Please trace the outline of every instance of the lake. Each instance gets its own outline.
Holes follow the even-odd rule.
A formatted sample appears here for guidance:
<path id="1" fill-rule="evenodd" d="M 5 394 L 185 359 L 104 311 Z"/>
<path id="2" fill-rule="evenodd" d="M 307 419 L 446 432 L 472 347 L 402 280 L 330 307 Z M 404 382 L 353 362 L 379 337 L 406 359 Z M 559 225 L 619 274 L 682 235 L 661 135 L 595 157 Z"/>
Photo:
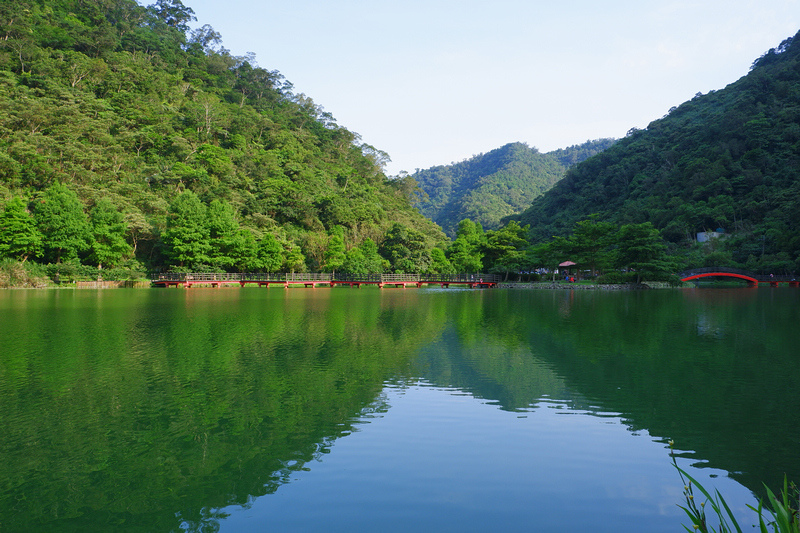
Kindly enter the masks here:
<path id="1" fill-rule="evenodd" d="M 683 531 L 682 482 L 672 462 L 668 441 L 673 440 L 677 463 L 709 488 L 718 488 L 745 526 L 756 523 L 746 504 L 755 505 L 765 482 L 776 491 L 785 476 L 800 482 L 800 288 L 623 290 L 306 289 L 225 288 L 219 289 L 0 290 L 0 531 L 568 531 Z"/>

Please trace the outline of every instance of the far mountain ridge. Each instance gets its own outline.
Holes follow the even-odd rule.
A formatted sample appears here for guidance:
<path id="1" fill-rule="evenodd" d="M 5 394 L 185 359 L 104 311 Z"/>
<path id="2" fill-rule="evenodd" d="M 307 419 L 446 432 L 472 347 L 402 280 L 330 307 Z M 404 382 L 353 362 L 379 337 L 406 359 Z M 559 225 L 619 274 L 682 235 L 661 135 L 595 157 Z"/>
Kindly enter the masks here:
<path id="1" fill-rule="evenodd" d="M 606 149 L 614 143 L 615 139 L 600 139 L 546 153 L 520 142 L 511 143 L 458 163 L 436 166 L 423 170 L 417 169 L 412 176 L 424 193 L 416 204 L 423 214 L 439 224 L 449 235 L 453 236 L 458 222 L 467 218 L 479 223 L 486 229 L 494 229 L 500 226 L 501 218 L 519 213 L 529 205 L 531 201 L 549 189 L 564 176 L 569 167 Z"/>

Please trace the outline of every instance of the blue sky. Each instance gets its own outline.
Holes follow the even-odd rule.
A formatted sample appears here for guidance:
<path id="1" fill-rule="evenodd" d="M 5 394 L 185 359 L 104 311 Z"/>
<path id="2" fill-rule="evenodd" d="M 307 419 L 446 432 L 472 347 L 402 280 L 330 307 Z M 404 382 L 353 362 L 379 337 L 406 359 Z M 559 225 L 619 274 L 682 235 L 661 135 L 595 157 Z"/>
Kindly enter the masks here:
<path id="1" fill-rule="evenodd" d="M 603 137 L 622 137 L 632 127 L 642 128 L 697 93 L 718 90 L 744 76 L 755 59 L 800 29 L 800 0 L 716 0 L 672 1 L 626 0 L 598 2 L 579 0 L 460 0 L 369 0 L 285 0 L 281 2 L 258 2 L 251 0 L 183 0 L 197 15 L 196 27 L 207 23 L 222 35 L 223 46 L 235 56 L 253 52 L 260 67 L 280 71 L 295 87 L 334 116 L 340 125 L 361 135 L 362 141 L 388 153 L 392 160 L 385 169 L 390 174 L 459 161 L 518 140 L 545 152 Z"/>

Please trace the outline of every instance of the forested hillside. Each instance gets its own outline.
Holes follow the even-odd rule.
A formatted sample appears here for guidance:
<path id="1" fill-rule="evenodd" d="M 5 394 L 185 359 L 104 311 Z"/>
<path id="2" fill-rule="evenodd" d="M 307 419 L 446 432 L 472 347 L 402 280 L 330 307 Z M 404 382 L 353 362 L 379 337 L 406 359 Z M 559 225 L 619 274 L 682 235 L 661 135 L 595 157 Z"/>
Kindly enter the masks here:
<path id="1" fill-rule="evenodd" d="M 416 171 L 413 175 L 423 193 L 417 204 L 422 213 L 440 225 L 451 236 L 455 234 L 457 224 L 464 219 L 471 219 L 487 229 L 499 228 L 502 218 L 521 212 L 537 197 L 549 189 L 564 176 L 567 168 L 609 147 L 614 143 L 614 139 L 602 139 L 544 154 L 522 143 L 512 143 L 462 162 Z"/>
<path id="2" fill-rule="evenodd" d="M 709 266 L 736 266 L 765 271 L 796 271 L 800 252 L 800 33 L 757 59 L 747 75 L 723 89 L 698 96 L 669 111 L 665 117 L 654 121 L 644 130 L 635 130 L 606 151 L 572 168 L 567 175 L 520 216 L 511 217 L 531 226 L 535 241 L 567 233 L 576 222 L 596 212 L 601 219 L 618 224 L 651 222 L 672 243 L 691 243 L 698 231 L 724 229 L 724 238 L 714 242 L 702 259 Z"/>
<path id="3" fill-rule="evenodd" d="M 390 235 L 426 250 L 446 239 L 440 229 L 410 206 L 414 183 L 409 179 L 388 179 L 383 171 L 388 155 L 364 143 L 304 94 L 297 92 L 279 72 L 258 66 L 252 55 L 237 56 L 222 47 L 221 36 L 209 25 L 190 31 L 194 11 L 177 0 L 158 0 L 147 8 L 131 0 L 19 0 L 0 4 L 0 258 L 64 265 L 90 265 L 103 268 L 125 265 L 135 269 L 316 270 L 324 268 L 330 239 L 344 251 L 362 245 L 373 251 Z"/>

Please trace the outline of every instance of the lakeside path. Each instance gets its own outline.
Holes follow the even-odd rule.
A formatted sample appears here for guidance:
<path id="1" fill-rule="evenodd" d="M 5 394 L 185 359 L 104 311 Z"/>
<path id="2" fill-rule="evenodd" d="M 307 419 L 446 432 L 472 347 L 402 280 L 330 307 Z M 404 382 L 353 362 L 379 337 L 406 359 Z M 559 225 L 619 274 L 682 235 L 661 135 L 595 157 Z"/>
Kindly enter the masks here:
<path id="1" fill-rule="evenodd" d="M 518 289 L 524 289 L 565 290 L 603 290 L 608 291 L 631 290 L 638 290 L 658 288 L 674 288 L 663 282 L 658 282 L 647 284 L 608 284 L 586 283 L 546 282 L 502 282 L 497 285 L 498 288 Z"/>

